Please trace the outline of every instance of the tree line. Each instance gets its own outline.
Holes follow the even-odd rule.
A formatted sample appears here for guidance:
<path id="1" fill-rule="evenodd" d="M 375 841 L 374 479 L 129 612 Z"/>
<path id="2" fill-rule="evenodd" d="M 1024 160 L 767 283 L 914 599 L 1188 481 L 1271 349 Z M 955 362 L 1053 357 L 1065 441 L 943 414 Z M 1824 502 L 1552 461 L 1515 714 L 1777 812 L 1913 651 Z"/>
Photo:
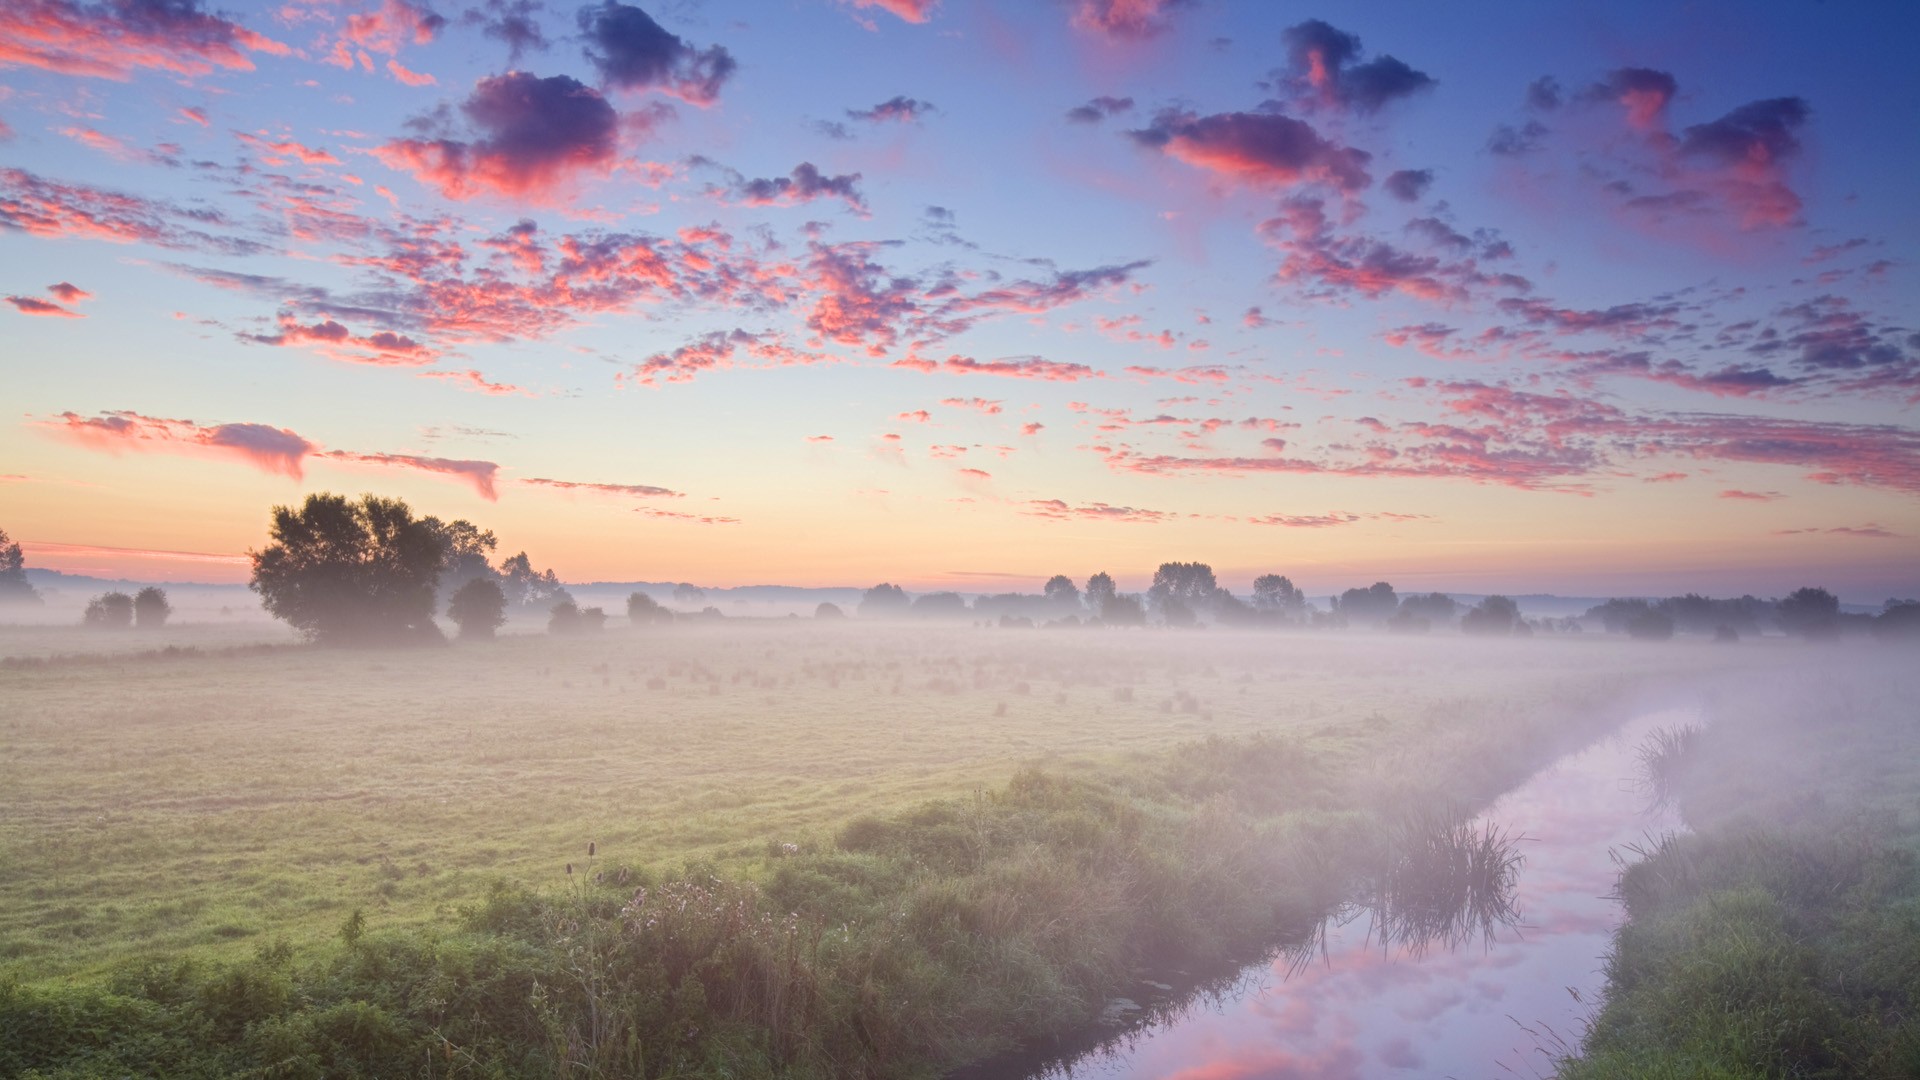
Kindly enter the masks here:
<path id="1" fill-rule="evenodd" d="M 1817 640 L 1863 630 L 1887 638 L 1920 638 L 1920 600 L 1889 600 L 1878 615 L 1841 613 L 1838 598 L 1824 588 L 1803 587 L 1779 599 L 1716 599 L 1694 594 L 1661 599 L 1617 598 L 1570 618 L 1526 618 L 1512 598 L 1493 594 L 1468 605 L 1440 592 L 1400 594 L 1387 582 L 1345 589 L 1320 607 L 1282 573 L 1260 574 L 1244 599 L 1220 585 L 1210 564 L 1162 562 L 1144 594 L 1122 593 L 1109 573 L 1096 571 L 1080 585 L 1064 573 L 1048 578 L 1039 594 L 1011 592 L 967 598 L 951 590 L 912 595 L 899 585 L 884 582 L 865 590 L 854 612 L 863 619 L 963 619 L 1017 626 L 1168 627 L 1360 627 L 1415 634 L 1444 628 L 1479 637 L 1581 632 L 1587 623 L 1636 638 L 1662 641 L 1682 632 L 1730 641 L 1771 631 Z M 551 569 L 536 570 L 524 551 L 495 562 L 496 535 L 467 521 L 416 516 L 401 499 L 319 493 L 297 506 L 273 507 L 267 546 L 250 554 L 250 581 L 265 610 L 315 642 L 384 644 L 444 640 L 434 615 L 442 609 L 463 638 L 490 638 L 512 612 L 543 614 L 555 634 L 589 633 L 604 628 L 609 616 L 602 608 L 579 606 Z M 84 624 L 105 628 L 162 626 L 173 611 L 163 589 L 148 587 L 135 594 L 108 592 L 90 600 Z M 41 602 L 25 575 L 21 548 L 0 529 L 0 602 Z M 637 626 L 722 616 L 715 607 L 690 616 L 668 609 L 646 593 L 634 592 L 627 600 L 627 617 Z M 691 606 L 706 600 L 700 587 L 682 582 L 672 589 L 675 602 Z M 845 618 L 839 606 L 824 602 L 814 612 L 819 619 Z"/>

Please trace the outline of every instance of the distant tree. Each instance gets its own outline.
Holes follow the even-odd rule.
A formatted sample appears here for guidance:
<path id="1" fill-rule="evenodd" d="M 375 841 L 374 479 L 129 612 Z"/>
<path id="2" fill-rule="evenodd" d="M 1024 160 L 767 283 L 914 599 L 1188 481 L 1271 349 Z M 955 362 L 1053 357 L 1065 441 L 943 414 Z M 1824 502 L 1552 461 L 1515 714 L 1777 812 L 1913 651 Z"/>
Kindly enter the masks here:
<path id="1" fill-rule="evenodd" d="M 1714 642 L 1727 644 L 1736 643 L 1741 639 L 1737 630 L 1732 625 L 1721 624 L 1715 628 L 1713 638 Z"/>
<path id="2" fill-rule="evenodd" d="M 1518 605 L 1507 596 L 1493 595 L 1484 598 L 1461 617 L 1460 628 L 1463 633 L 1484 636 L 1505 636 L 1513 634 L 1520 623 Z"/>
<path id="3" fill-rule="evenodd" d="M 504 559 L 500 566 L 501 584 L 508 603 L 518 608 L 550 611 L 553 604 L 562 601 L 571 600 L 571 596 L 560 582 L 552 568 L 542 572 L 535 572 L 525 551 Z"/>
<path id="4" fill-rule="evenodd" d="M 671 595 L 676 603 L 691 605 L 699 604 L 705 600 L 706 594 L 703 589 L 690 583 L 683 582 L 675 585 Z"/>
<path id="5" fill-rule="evenodd" d="M 1071 579 L 1065 575 L 1055 575 L 1046 582 L 1043 588 L 1043 594 L 1048 603 L 1057 607 L 1071 608 L 1077 611 L 1081 604 L 1080 592 Z"/>
<path id="6" fill-rule="evenodd" d="M 1342 593 L 1338 599 L 1336 608 L 1339 613 L 1351 622 L 1381 622 L 1389 618 L 1398 610 L 1399 602 L 1398 597 L 1391 585 L 1385 582 L 1378 582 L 1366 589 L 1352 588 Z"/>
<path id="7" fill-rule="evenodd" d="M 367 495 L 356 501 L 334 494 L 312 494 L 300 508 L 273 507 L 269 546 L 253 554 L 250 587 L 261 595 L 264 608 L 314 641 L 331 644 L 441 639 L 433 618 L 436 586 L 444 549 L 440 536 L 399 500 Z"/>
<path id="8" fill-rule="evenodd" d="M 1207 564 L 1196 562 L 1189 563 L 1169 562 L 1158 566 L 1147 594 L 1148 601 L 1163 622 L 1170 626 L 1190 626 L 1197 623 L 1199 612 L 1210 609 L 1219 589 L 1212 568 Z"/>
<path id="9" fill-rule="evenodd" d="M 817 605 L 814 614 L 814 619 L 831 621 L 838 620 L 844 620 L 846 616 L 843 610 L 836 604 L 829 602 L 823 602 Z"/>
<path id="10" fill-rule="evenodd" d="M 548 633 L 560 635 L 579 633 L 581 629 L 581 610 L 575 601 L 569 598 L 557 602 L 549 609 Z"/>
<path id="11" fill-rule="evenodd" d="M 1146 625 L 1146 609 L 1139 597 L 1131 595 L 1113 595 L 1106 600 L 1101 609 L 1101 619 L 1105 625 L 1117 627 L 1137 627 Z"/>
<path id="12" fill-rule="evenodd" d="M 467 639 L 490 639 L 506 621 L 506 599 L 501 584 L 491 576 L 471 578 L 451 595 L 447 609 L 448 616 L 458 627 L 459 637 Z"/>
<path id="13" fill-rule="evenodd" d="M 4 529 L 0 529 L 0 606 L 16 604 L 38 605 L 42 603 L 42 599 L 26 577 L 22 550 L 19 544 L 11 539 Z"/>
<path id="14" fill-rule="evenodd" d="M 134 623 L 134 602 L 132 597 L 123 592 L 113 591 L 92 597 L 83 614 L 83 624 L 96 629 L 126 629 Z"/>
<path id="15" fill-rule="evenodd" d="M 1306 597 L 1286 576 L 1270 573 L 1256 578 L 1253 582 L 1252 605 L 1258 611 L 1290 617 L 1302 611 L 1306 605 Z"/>
<path id="16" fill-rule="evenodd" d="M 1674 631 L 1674 620 L 1660 610 L 1650 608 L 1632 616 L 1626 621 L 1625 630 L 1630 637 L 1640 640 L 1666 640 L 1672 638 Z"/>
<path id="17" fill-rule="evenodd" d="M 421 520 L 440 539 L 443 549 L 437 592 L 440 599 L 445 602 L 469 582 L 479 578 L 495 578 L 499 576 L 488 560 L 497 547 L 497 539 L 491 530 L 483 530 L 463 519 L 445 523 L 436 517 L 429 516 Z"/>
<path id="18" fill-rule="evenodd" d="M 956 592 L 946 591 L 926 594 L 914 599 L 910 608 L 911 614 L 918 618 L 939 618 L 948 619 L 965 617 L 968 612 L 966 601 Z"/>
<path id="19" fill-rule="evenodd" d="M 1920 640 L 1920 601 L 1889 599 L 1881 612 L 1873 621 L 1872 633 L 1882 640 Z"/>
<path id="20" fill-rule="evenodd" d="M 1106 572 L 1099 572 L 1090 576 L 1085 584 L 1084 597 L 1086 605 L 1096 616 L 1104 617 L 1104 606 L 1117 595 L 1113 579 Z"/>
<path id="21" fill-rule="evenodd" d="M 1837 597 L 1823 588 L 1802 587 L 1775 604 L 1775 619 L 1786 633 L 1812 639 L 1837 636 L 1839 624 L 1839 603 Z"/>
<path id="22" fill-rule="evenodd" d="M 657 602 L 651 595 L 635 590 L 626 600 L 627 614 L 631 623 L 635 625 L 662 624 L 674 622 L 675 614 Z"/>
<path id="23" fill-rule="evenodd" d="M 906 613 L 910 605 L 910 601 L 905 591 L 899 586 L 887 583 L 882 583 L 865 591 L 857 609 L 858 615 L 863 618 L 884 618 L 897 617 Z"/>
<path id="24" fill-rule="evenodd" d="M 590 606 L 579 610 L 577 626 L 581 632 L 590 633 L 603 631 L 608 617 L 603 608 L 596 606 Z"/>
<path id="25" fill-rule="evenodd" d="M 172 614 L 173 609 L 164 590 L 155 586 L 147 586 L 138 591 L 132 598 L 132 612 L 135 626 L 141 629 L 160 629 Z"/>
<path id="26" fill-rule="evenodd" d="M 1400 600 L 1399 613 L 1410 617 L 1427 619 L 1432 624 L 1444 625 L 1452 622 L 1462 605 L 1446 594 L 1434 592 L 1422 595 L 1408 595 Z"/>

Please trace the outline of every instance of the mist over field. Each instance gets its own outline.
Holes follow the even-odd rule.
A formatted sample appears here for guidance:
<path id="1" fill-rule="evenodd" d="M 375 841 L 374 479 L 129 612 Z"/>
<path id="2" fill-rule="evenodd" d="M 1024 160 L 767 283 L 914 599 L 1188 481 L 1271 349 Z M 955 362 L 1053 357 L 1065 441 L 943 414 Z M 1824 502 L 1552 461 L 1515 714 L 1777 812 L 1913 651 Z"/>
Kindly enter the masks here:
<path id="1" fill-rule="evenodd" d="M 1920 4 L 1616 0 L 1603 5 L 1275 0 L 0 0 L 0 886 L 0 1080 L 1081 1080 L 1396 1080 L 1407 1077 L 1903 1080 L 1920 1076 L 1920 224 Z"/>

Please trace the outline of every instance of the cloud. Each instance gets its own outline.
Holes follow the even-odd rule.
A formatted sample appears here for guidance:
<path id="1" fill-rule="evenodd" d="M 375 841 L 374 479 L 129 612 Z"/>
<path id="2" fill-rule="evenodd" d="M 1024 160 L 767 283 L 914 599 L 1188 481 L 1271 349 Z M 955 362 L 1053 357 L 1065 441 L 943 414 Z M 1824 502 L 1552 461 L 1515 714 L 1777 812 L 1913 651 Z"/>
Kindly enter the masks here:
<path id="1" fill-rule="evenodd" d="M 1077 106 L 1067 112 L 1065 117 L 1070 121 L 1080 123 L 1097 123 L 1105 119 L 1132 110 L 1136 104 L 1132 97 L 1116 97 L 1103 95 L 1091 99 L 1083 105 Z"/>
<path id="2" fill-rule="evenodd" d="M 1434 86 L 1435 80 L 1390 55 L 1356 63 L 1361 53 L 1361 39 L 1315 18 L 1286 29 L 1281 37 L 1289 55 L 1285 81 L 1296 89 L 1301 104 L 1323 106 L 1363 113 L 1374 112 L 1391 102 Z"/>
<path id="3" fill-rule="evenodd" d="M 1735 213 L 1743 229 L 1786 226 L 1798 221 L 1803 203 L 1786 184 L 1781 165 L 1799 154 L 1801 147 L 1796 134 L 1810 115 L 1806 102 L 1794 96 L 1757 101 L 1738 107 L 1717 120 L 1686 128 L 1680 143 L 1680 154 L 1706 162 L 1714 172 L 1707 180 Z"/>
<path id="4" fill-rule="evenodd" d="M 894 419 L 911 423 L 930 423 L 932 419 L 930 412 L 924 409 L 898 413 Z"/>
<path id="5" fill-rule="evenodd" d="M 683 498 L 683 493 L 663 487 L 641 484 L 616 484 L 570 481 L 545 478 L 529 478 L 518 480 L 520 484 L 564 491 L 642 498 Z"/>
<path id="6" fill-rule="evenodd" d="M 1322 138 L 1305 122 L 1279 114 L 1238 112 L 1201 116 L 1172 109 L 1157 114 L 1150 126 L 1128 132 L 1139 145 L 1155 148 L 1178 160 L 1254 186 L 1287 187 L 1316 181 L 1350 194 L 1365 188 L 1371 181 L 1366 169 L 1371 156 L 1364 151 L 1341 146 Z"/>
<path id="7" fill-rule="evenodd" d="M 909 23 L 922 24 L 927 22 L 941 0 L 841 0 L 860 10 L 875 8 L 886 11 Z"/>
<path id="8" fill-rule="evenodd" d="M 251 239 L 217 235 L 204 231 L 209 227 L 232 227 L 232 222 L 218 210 L 186 208 L 167 202 L 90 186 L 51 180 L 21 169 L 0 167 L 0 230 L 14 230 L 34 236 L 92 239 L 123 243 L 148 243 L 159 247 L 241 255 L 261 253 L 267 246 Z"/>
<path id="9" fill-rule="evenodd" d="M 82 302 L 93 298 L 93 294 L 70 283 L 64 281 L 47 286 L 47 291 L 63 302 L 70 303 Z"/>
<path id="10" fill-rule="evenodd" d="M 126 81 L 140 69 L 157 69 L 188 77 L 210 74 L 216 69 L 253 70 L 248 51 L 283 56 L 290 54 L 288 47 L 202 8 L 197 0 L 114 0 L 108 3 L 82 3 L 75 0 L 9 0 L 0 6 L 0 67 L 18 66 L 35 67 L 64 74 Z"/>
<path id="11" fill-rule="evenodd" d="M 981 412 L 988 415 L 997 415 L 1003 412 L 1004 401 L 973 397 L 965 398 L 953 397 L 940 400 L 940 404 L 947 407 L 969 409 Z"/>
<path id="12" fill-rule="evenodd" d="M 844 201 L 852 211 L 864 215 L 867 209 L 866 199 L 857 187 L 862 175 L 855 173 L 833 176 L 823 175 L 812 163 L 803 162 L 793 168 L 790 177 L 760 178 L 749 179 L 734 172 L 728 193 L 742 205 L 761 207 L 775 206 L 788 207 L 809 203 L 822 198 L 836 198 Z M 694 158 L 695 163 L 707 164 L 705 158 Z"/>
<path id="13" fill-rule="evenodd" d="M 35 298 L 15 295 L 9 295 L 3 298 L 23 314 L 41 316 L 72 318 L 85 318 L 82 313 L 72 311 L 53 303 Z"/>
<path id="14" fill-rule="evenodd" d="M 1858 538 L 1887 539 L 1898 538 L 1902 535 L 1875 523 L 1857 526 L 1809 527 L 1773 530 L 1772 535 L 1784 535 L 1819 534 L 1845 536 Z"/>
<path id="15" fill-rule="evenodd" d="M 278 333 L 268 335 L 241 334 L 242 340 L 276 346 L 309 346 L 331 359 L 385 366 L 411 366 L 432 363 L 439 355 L 435 350 L 406 335 L 384 330 L 363 336 L 354 334 L 344 325 L 331 319 L 312 324 L 303 324 L 290 315 L 282 314 Z M 433 373 L 441 377 L 459 377 L 444 373 Z"/>
<path id="16" fill-rule="evenodd" d="M 737 65 L 724 47 L 716 45 L 701 51 L 665 29 L 640 8 L 608 0 L 600 6 L 581 9 L 578 25 L 589 46 L 584 54 L 599 72 L 604 84 L 628 90 L 652 89 L 700 106 L 712 104 Z"/>
<path id="17" fill-rule="evenodd" d="M 455 478 L 470 484 L 479 495 L 489 501 L 498 501 L 496 482 L 499 466 L 490 461 L 433 457 L 405 454 L 379 453 L 361 453 L 337 450 L 321 452 L 317 456 L 337 462 L 412 469 Z"/>
<path id="18" fill-rule="evenodd" d="M 1761 502 L 1768 502 L 1775 501 L 1784 497 L 1780 492 L 1761 492 L 1733 489 L 1719 491 L 1717 498 L 1724 500 Z"/>
<path id="19" fill-rule="evenodd" d="M 845 115 L 852 120 L 876 124 L 891 122 L 904 123 L 916 122 L 935 109 L 930 103 L 903 96 L 897 95 L 866 110 L 846 110 Z"/>
<path id="20" fill-rule="evenodd" d="M 511 384 L 490 382 L 477 370 L 467 369 L 455 371 L 423 371 L 417 373 L 417 377 L 433 379 L 450 382 L 463 389 L 492 396 L 535 396 L 531 390 Z"/>
<path id="21" fill-rule="evenodd" d="M 642 386 L 691 381 L 701 374 L 716 370 L 741 367 L 766 368 L 833 362 L 834 357 L 790 348 L 776 335 L 751 333 L 737 328 L 731 331 L 719 331 L 708 333 L 670 351 L 652 355 L 632 368 L 629 377 Z"/>
<path id="22" fill-rule="evenodd" d="M 1113 40 L 1142 41 L 1156 37 L 1171 29 L 1173 11 L 1193 6 L 1194 0 L 1076 0 L 1071 25 L 1077 29 Z"/>
<path id="23" fill-rule="evenodd" d="M 1257 231 L 1286 256 L 1277 273 L 1278 280 L 1305 285 L 1310 298 L 1337 298 L 1349 292 L 1373 299 L 1393 291 L 1433 302 L 1463 301 L 1476 290 L 1497 289 L 1525 291 L 1531 284 L 1517 275 L 1482 271 L 1473 257 L 1453 258 L 1414 253 L 1365 235 L 1337 233 L 1321 199 L 1297 195 L 1282 201 L 1279 214 L 1261 223 Z"/>
<path id="24" fill-rule="evenodd" d="M 484 194 L 551 205 L 564 197 L 582 176 L 605 176 L 616 163 L 619 122 L 614 109 L 595 91 L 568 76 L 539 77 L 521 71 L 481 79 L 460 109 L 479 136 L 468 142 L 449 138 L 391 140 L 372 152 L 381 162 L 440 190 L 445 197 L 464 200 Z"/>
<path id="25" fill-rule="evenodd" d="M 1382 185 L 1384 190 L 1394 197 L 1404 202 L 1416 202 L 1423 196 L 1434 180 L 1434 173 L 1430 170 L 1399 170 L 1389 175 Z"/>
<path id="26" fill-rule="evenodd" d="M 1021 513 L 1051 520 L 1085 520 L 1136 523 L 1157 523 L 1177 517 L 1174 513 L 1098 502 L 1075 504 L 1059 499 L 1026 501 Z"/>
<path id="27" fill-rule="evenodd" d="M 545 51 L 550 45 L 535 14 L 543 7 L 537 0 L 488 0 L 483 8 L 468 10 L 462 20 L 470 25 L 478 25 L 485 36 L 505 43 L 509 49 L 508 62 L 510 68 L 518 66 L 522 58 L 530 51 Z"/>
<path id="28" fill-rule="evenodd" d="M 1605 79 L 1589 87 L 1581 96 L 1587 101 L 1611 101 L 1623 107 L 1629 126 L 1643 132 L 1659 132 L 1664 126 L 1666 110 L 1677 93 L 1677 80 L 1668 72 L 1638 67 L 1624 67 L 1611 72 Z"/>
<path id="29" fill-rule="evenodd" d="M 1021 430 L 1021 434 L 1027 436 L 1037 435 L 1044 428 L 1044 424 L 1036 421 L 1023 424 Z"/>
<path id="30" fill-rule="evenodd" d="M 1071 382 L 1102 377 L 1099 372 L 1083 364 L 1051 361 L 1036 357 L 1014 358 L 984 361 L 962 355 L 951 355 L 942 362 L 915 356 L 894 362 L 891 366 L 918 370 L 930 373 L 963 374 L 976 374 L 1047 381 Z"/>
<path id="31" fill-rule="evenodd" d="M 152 417 L 129 411 L 112 411 L 87 418 L 68 411 L 37 424 L 49 432 L 92 449 L 113 453 L 127 451 L 204 452 L 237 457 L 266 472 L 298 479 L 303 476 L 303 459 L 318 452 L 318 446 L 290 430 L 256 423 L 197 424 L 193 421 Z"/>
<path id="32" fill-rule="evenodd" d="M 648 517 L 682 521 L 705 525 L 739 524 L 739 518 L 696 514 L 653 507 L 635 507 L 634 512 Z"/>

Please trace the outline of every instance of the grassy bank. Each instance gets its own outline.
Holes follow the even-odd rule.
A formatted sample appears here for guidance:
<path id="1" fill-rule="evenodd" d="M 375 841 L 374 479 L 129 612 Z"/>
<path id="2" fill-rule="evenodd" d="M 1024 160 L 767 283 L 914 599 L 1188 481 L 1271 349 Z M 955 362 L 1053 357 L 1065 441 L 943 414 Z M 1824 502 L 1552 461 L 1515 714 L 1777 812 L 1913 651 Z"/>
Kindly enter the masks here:
<path id="1" fill-rule="evenodd" d="M 1624 870 L 1619 886 L 1629 914 L 1608 961 L 1607 1003 L 1586 1037 L 1582 1058 L 1564 1063 L 1561 1077 L 1920 1077 L 1920 726 L 1915 723 L 1916 680 L 1910 670 L 1864 681 L 1843 668 L 1813 680 L 1764 679 L 1767 702 L 1741 695 L 1721 701 L 1708 728 L 1653 749 L 1654 770 L 1694 831 L 1650 841 Z"/>

